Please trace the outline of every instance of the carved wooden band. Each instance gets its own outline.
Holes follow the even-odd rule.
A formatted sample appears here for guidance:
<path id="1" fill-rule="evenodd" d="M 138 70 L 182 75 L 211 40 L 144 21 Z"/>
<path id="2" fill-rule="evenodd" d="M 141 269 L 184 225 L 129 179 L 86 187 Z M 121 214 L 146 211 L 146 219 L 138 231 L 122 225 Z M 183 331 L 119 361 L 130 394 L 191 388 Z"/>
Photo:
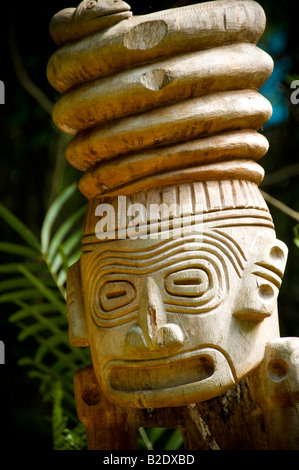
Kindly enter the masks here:
<path id="1" fill-rule="evenodd" d="M 88 199 L 102 195 L 109 196 L 124 195 L 156 188 L 163 187 L 173 184 L 182 184 L 190 182 L 226 180 L 227 179 L 244 180 L 260 184 L 264 176 L 264 171 L 262 167 L 256 163 L 250 160 L 233 160 L 228 162 L 215 163 L 210 165 L 194 166 L 186 168 L 181 168 L 174 171 L 158 172 L 147 177 L 136 179 L 132 178 L 130 182 L 121 186 L 116 185 L 115 190 L 107 191 L 109 183 L 107 180 L 102 186 L 97 177 L 97 173 L 85 173 L 79 183 L 79 189 Z"/>
<path id="2" fill-rule="evenodd" d="M 185 168 L 199 166 L 198 175 L 200 179 L 211 168 L 211 164 L 223 163 L 215 167 L 209 179 L 218 172 L 218 179 L 221 175 L 221 168 L 223 173 L 228 164 L 223 162 L 233 161 L 230 172 L 236 177 L 236 166 L 239 165 L 244 170 L 245 166 L 252 168 L 252 179 L 259 183 L 263 176 L 263 170 L 258 166 L 248 162 L 258 160 L 263 157 L 268 148 L 268 142 L 266 138 L 254 130 L 244 130 L 215 135 L 173 145 L 157 149 L 151 149 L 125 156 L 118 157 L 116 165 L 113 159 L 92 166 L 82 177 L 79 185 L 82 193 L 88 198 L 97 194 L 103 194 L 118 190 L 124 193 L 130 188 L 130 184 L 143 185 L 153 184 L 158 176 L 160 185 L 163 173 L 171 171 L 174 178 L 176 170 L 181 170 L 183 178 Z M 144 179 L 148 176 L 152 177 L 145 184 Z"/>
<path id="3" fill-rule="evenodd" d="M 50 58 L 47 70 L 48 80 L 56 90 L 62 93 L 74 86 L 128 68 L 163 57 L 206 49 L 233 43 L 249 43 L 256 44 L 265 29 L 265 15 L 263 9 L 256 3 L 249 0 L 240 1 L 230 0 L 221 0 L 216 2 L 209 2 L 183 7 L 179 9 L 171 9 L 143 16 L 133 16 L 129 19 L 121 22 L 107 30 L 101 31 L 77 41 L 69 43 L 62 47 Z"/>
<path id="4" fill-rule="evenodd" d="M 66 149 L 66 157 L 71 165 L 85 173 L 78 184 L 81 191 L 88 199 L 105 194 L 115 195 L 202 180 L 241 179 L 259 184 L 263 178 L 263 170 L 254 162 L 264 156 L 268 149 L 267 139 L 256 132 L 271 118 L 272 110 L 270 103 L 256 91 L 271 75 L 273 68 L 272 58 L 255 46 L 265 27 L 265 16 L 261 7 L 253 1 L 221 0 L 167 10 L 143 16 L 131 16 L 103 30 L 105 16 L 96 2 L 91 9 L 84 1 L 77 9 L 64 10 L 53 19 L 52 30 L 53 36 L 59 44 L 64 44 L 51 58 L 48 65 L 48 77 L 51 84 L 64 94 L 54 107 L 53 118 L 59 128 L 73 137 Z M 114 12 L 123 11 L 128 14 L 128 5 L 120 3 Z M 89 21 L 83 20 L 93 14 L 94 18 Z"/>
<path id="5" fill-rule="evenodd" d="M 256 90 L 261 87 L 270 76 L 273 70 L 273 61 L 270 56 L 252 44 L 243 43 L 200 51 L 169 58 L 152 63 L 127 71 L 120 72 L 108 77 L 88 82 L 73 88 L 64 94 L 54 107 L 53 120 L 58 127 L 65 132 L 73 135 L 85 128 L 107 123 L 108 121 L 150 110 L 154 108 L 191 98 L 202 96 L 215 92 L 236 90 L 252 88 Z"/>
<path id="6" fill-rule="evenodd" d="M 154 187 L 147 191 L 134 192 L 122 197 L 117 196 L 97 197 L 91 199 L 88 206 L 82 238 L 83 251 L 89 251 L 89 245 L 110 239 L 109 233 L 96 234 L 96 229 L 100 216 L 104 216 L 104 210 L 108 215 L 108 224 L 118 231 L 113 234 L 112 239 L 123 238 L 128 238 L 130 234 L 127 230 L 134 216 L 133 213 L 128 212 L 128 208 L 138 209 L 139 205 L 144 208 L 143 221 L 139 228 L 141 234 L 150 239 L 151 229 L 160 232 L 164 230 L 173 230 L 179 220 L 184 217 L 185 224 L 193 228 L 197 227 L 198 232 L 208 229 L 247 225 L 267 227 L 273 229 L 273 222 L 267 206 L 256 184 L 252 182 L 236 179 L 218 181 L 206 181 L 177 185 L 172 185 L 161 188 Z M 156 207 L 160 212 L 160 219 L 156 219 Z M 163 212 L 164 208 L 167 221 L 163 222 L 164 217 Z M 113 217 L 114 221 L 109 221 L 109 217 Z M 97 207 L 103 211 L 97 211 Z M 172 212 L 167 212 L 170 208 Z"/>
<path id="7" fill-rule="evenodd" d="M 268 100 L 253 90 L 245 90 L 213 94 L 180 102 L 172 105 L 111 122 L 101 127 L 91 128 L 76 135 L 67 147 L 66 156 L 69 162 L 74 166 L 84 168 L 91 166 L 95 162 L 105 159 L 111 158 L 152 147 L 157 148 L 182 141 L 192 140 L 201 136 L 239 129 L 259 129 L 270 119 L 272 112 L 272 108 Z"/>

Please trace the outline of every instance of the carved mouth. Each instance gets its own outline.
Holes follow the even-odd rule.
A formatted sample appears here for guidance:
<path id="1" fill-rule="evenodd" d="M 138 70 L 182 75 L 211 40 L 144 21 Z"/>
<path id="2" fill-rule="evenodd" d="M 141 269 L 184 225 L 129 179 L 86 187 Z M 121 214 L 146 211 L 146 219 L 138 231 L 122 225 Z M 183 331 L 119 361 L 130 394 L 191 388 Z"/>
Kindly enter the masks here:
<path id="1" fill-rule="evenodd" d="M 130 16 L 133 14 L 128 10 L 124 10 L 116 13 L 114 12 L 102 14 L 97 15 L 92 17 L 91 19 L 93 20 L 101 18 L 111 17 L 115 17 L 123 15 L 125 13 Z"/>
<path id="2" fill-rule="evenodd" d="M 144 408 L 172 406 L 181 406 L 208 399 L 221 393 L 234 384 L 232 373 L 228 363 L 223 354 L 212 348 L 208 348 L 194 351 L 173 357 L 147 361 L 143 360 L 137 361 L 128 361 L 114 360 L 108 362 L 103 370 L 105 385 L 108 389 L 109 399 L 122 405 Z"/>
<path id="3" fill-rule="evenodd" d="M 109 370 L 110 380 L 110 386 L 114 389 L 121 391 L 133 392 L 140 390 L 159 390 L 165 388 L 171 388 L 186 384 L 203 380 L 211 376 L 214 372 L 214 364 L 212 358 L 203 354 L 202 356 L 189 359 L 186 359 L 169 364 L 161 364 L 154 366 L 149 364 L 143 365 L 141 369 L 139 364 L 129 365 L 119 364 L 111 365 Z"/>

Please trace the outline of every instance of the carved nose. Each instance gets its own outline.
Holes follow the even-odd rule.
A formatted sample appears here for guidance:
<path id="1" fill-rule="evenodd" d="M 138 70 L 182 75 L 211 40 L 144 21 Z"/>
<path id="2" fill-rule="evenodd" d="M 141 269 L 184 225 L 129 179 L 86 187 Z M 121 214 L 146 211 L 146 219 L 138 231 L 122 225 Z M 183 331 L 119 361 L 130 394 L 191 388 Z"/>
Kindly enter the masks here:
<path id="1" fill-rule="evenodd" d="M 141 352 L 145 350 L 150 351 L 166 350 L 178 347 L 183 344 L 184 340 L 183 332 L 179 325 L 167 322 L 167 319 L 159 288 L 153 279 L 150 277 L 145 280 L 138 313 L 138 323 L 132 326 L 128 332 L 126 338 L 126 345 L 128 349 Z"/>

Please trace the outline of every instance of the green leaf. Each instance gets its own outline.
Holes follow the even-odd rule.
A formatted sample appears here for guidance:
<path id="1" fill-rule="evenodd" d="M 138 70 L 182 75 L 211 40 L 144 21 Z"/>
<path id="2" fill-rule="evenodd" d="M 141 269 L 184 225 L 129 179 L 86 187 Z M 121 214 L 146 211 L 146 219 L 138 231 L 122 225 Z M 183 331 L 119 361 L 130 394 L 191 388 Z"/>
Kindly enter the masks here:
<path id="1" fill-rule="evenodd" d="M 82 235 L 82 231 L 80 228 L 79 230 L 75 232 L 71 236 L 64 244 L 60 246 L 60 251 L 55 257 L 51 266 L 51 271 L 55 273 L 57 273 L 60 268 L 64 265 L 64 260 L 71 257 L 72 252 L 75 248 L 77 254 L 77 248 L 80 243 L 80 242 Z M 68 262 L 66 267 L 69 267 L 70 263 Z"/>
<path id="2" fill-rule="evenodd" d="M 175 429 L 171 435 L 171 436 L 167 442 L 164 447 L 164 450 L 178 450 L 183 444 L 183 440 L 181 432 L 179 429 Z"/>
<path id="3" fill-rule="evenodd" d="M 57 228 L 58 215 L 62 219 L 62 209 L 77 188 L 76 183 L 67 188 L 63 192 L 50 206 L 43 222 L 39 241 L 23 223 L 0 204 L 0 214 L 6 221 L 22 238 L 27 244 L 4 242 L 0 242 L 0 252 L 11 254 L 19 257 L 20 262 L 10 262 L 0 265 L 0 274 L 5 275 L 5 279 L 0 284 L 0 303 L 12 303 L 17 305 L 17 310 L 9 317 L 9 321 L 20 328 L 18 340 L 23 341 L 30 337 L 37 342 L 33 358 L 26 357 L 19 360 L 19 365 L 28 367 L 28 376 L 40 379 L 40 390 L 44 399 L 51 402 L 51 390 L 54 382 L 58 381 L 62 384 L 65 408 L 63 408 L 61 435 L 63 440 L 62 447 L 73 449 L 81 448 L 82 434 L 77 426 L 78 420 L 75 410 L 75 404 L 73 384 L 73 375 L 78 368 L 90 363 L 90 349 L 73 348 L 69 341 L 64 287 L 68 267 L 78 259 L 81 253 L 80 244 L 83 229 L 77 230 L 78 223 L 86 210 L 86 206 L 77 209 L 64 219 L 62 224 Z M 75 429 L 70 429 L 66 424 L 65 415 L 75 424 Z"/>
<path id="4" fill-rule="evenodd" d="M 13 323 L 26 319 L 28 317 L 43 316 L 43 314 L 57 313 L 56 308 L 52 304 L 46 303 L 41 303 L 34 305 L 28 305 L 21 301 L 15 303 L 17 303 L 21 308 L 9 317 L 9 321 Z M 63 321 L 63 324 L 65 324 L 64 318 L 60 315 L 55 318 L 55 323 Z"/>
<path id="5" fill-rule="evenodd" d="M 32 232 L 13 214 L 5 207 L 0 203 L 0 216 L 7 222 L 9 226 L 23 238 L 27 243 L 29 245 L 35 250 L 40 251 L 40 244 L 38 240 Z"/>
<path id="6" fill-rule="evenodd" d="M 3 281 L 0 282 L 0 292 L 8 291 L 16 289 L 32 287 L 30 281 L 22 277 L 23 278 L 14 278 Z"/>
<path id="7" fill-rule="evenodd" d="M 161 436 L 167 432 L 167 428 L 151 428 L 149 431 L 149 437 L 150 439 L 153 443 L 154 445 L 161 437 Z"/>
<path id="8" fill-rule="evenodd" d="M 0 265 L 0 274 L 14 274 L 19 273 L 19 267 L 20 263 L 18 262 L 16 263 L 8 263 Z M 31 262 L 33 263 L 27 262 L 23 263 L 22 264 L 31 272 L 40 273 L 45 272 L 49 272 L 47 268 L 44 264 Z"/>
<path id="9" fill-rule="evenodd" d="M 56 382 L 53 386 L 53 392 L 52 390 L 53 398 L 52 419 L 53 441 L 53 450 L 61 450 L 64 448 L 63 443 L 64 445 L 63 433 L 66 427 L 67 423 L 67 418 L 64 416 L 62 408 L 63 392 L 60 382 Z"/>
<path id="10" fill-rule="evenodd" d="M 53 355 L 56 359 L 57 357 L 57 362 L 63 364 L 63 371 L 62 375 L 66 375 L 67 372 L 74 374 L 78 368 L 78 363 L 75 361 L 73 356 L 70 356 L 62 352 L 59 348 L 59 341 L 54 339 L 53 337 L 46 339 L 42 336 L 38 334 L 32 334 L 32 337 L 36 339 L 40 345 L 38 348 L 34 357 L 34 364 L 37 366 L 45 365 L 48 361 L 50 365 L 51 363 L 51 368 L 54 372 L 55 368 L 53 364 L 52 359 Z"/>
<path id="11" fill-rule="evenodd" d="M 54 368 L 43 363 L 38 362 L 30 357 L 22 357 L 17 363 L 21 366 L 31 367 L 30 366 L 44 374 L 50 381 L 56 380 L 60 380 L 64 388 L 64 390 L 68 390 L 72 395 L 73 393 L 73 384 L 66 378 L 64 374 L 58 373 Z M 74 402 L 74 397 L 70 394 L 70 400 Z"/>
<path id="12" fill-rule="evenodd" d="M 28 299 L 33 300 L 40 299 L 42 298 L 41 293 L 37 291 L 38 290 L 34 288 L 32 289 L 24 289 L 20 291 L 9 293 L 2 294 L 0 297 L 0 303 L 11 303 L 9 302 L 16 303 L 21 299 L 23 300 Z"/>
<path id="13" fill-rule="evenodd" d="M 57 316 L 48 318 L 43 316 L 44 313 L 53 313 L 53 305 L 49 304 L 42 304 L 31 306 L 29 306 L 20 301 L 19 303 L 22 309 L 10 316 L 10 321 L 19 322 L 29 317 L 36 319 L 38 321 L 23 328 L 18 338 L 21 342 L 30 336 L 34 336 L 38 333 L 45 331 L 52 334 L 54 339 L 50 344 L 55 344 L 61 343 L 68 347 L 72 355 L 84 363 L 86 359 L 86 355 L 78 348 L 73 348 L 70 344 L 67 328 L 68 324 L 66 317 Z"/>
<path id="14" fill-rule="evenodd" d="M 54 305 L 61 314 L 66 315 L 66 307 L 65 303 L 60 300 L 57 295 L 55 291 L 48 288 L 47 287 L 43 282 L 31 273 L 24 266 L 20 265 L 19 270 L 24 274 L 26 278 L 30 280 L 32 283 L 43 296 L 53 305 Z"/>
<path id="15" fill-rule="evenodd" d="M 36 321 L 30 325 L 26 326 L 21 332 L 18 339 L 21 341 L 32 335 L 34 335 L 44 330 L 47 334 L 51 333 L 58 339 L 67 346 L 70 347 L 70 345 L 66 327 L 67 323 L 66 319 L 60 316 L 45 317 L 44 314 L 53 313 L 53 306 L 49 304 L 40 304 L 32 306 L 29 306 L 20 301 L 19 303 L 23 308 L 14 314 L 10 316 L 10 322 L 19 322 L 27 318 L 29 318 Z"/>
<path id="16" fill-rule="evenodd" d="M 86 438 L 85 429 L 82 423 L 78 423 L 73 429 L 69 429 L 68 422 L 68 418 L 65 414 L 63 399 L 66 397 L 62 386 L 60 382 L 56 382 L 52 389 L 52 399 L 53 405 L 52 410 L 52 414 L 53 446 L 54 450 L 81 450 L 86 447 Z"/>
<path id="17" fill-rule="evenodd" d="M 144 428 L 142 427 L 140 427 L 139 430 L 140 435 L 147 450 L 153 450 L 153 447 L 152 443 L 149 438 Z"/>
<path id="18" fill-rule="evenodd" d="M 30 336 L 34 336 L 39 333 L 46 329 L 44 325 L 41 323 L 35 323 L 25 328 L 19 333 L 18 338 L 19 341 L 23 341 L 30 337 Z"/>
<path id="19" fill-rule="evenodd" d="M 293 240 L 295 245 L 299 248 L 299 224 L 297 224 L 294 228 L 293 226 L 294 238 Z"/>
<path id="20" fill-rule="evenodd" d="M 52 239 L 48 250 L 47 257 L 47 261 L 50 263 L 63 241 L 65 237 L 69 232 L 78 220 L 83 216 L 86 211 L 86 206 L 84 206 L 70 216 L 59 228 L 56 232 Z"/>
<path id="21" fill-rule="evenodd" d="M 31 258 L 37 260 L 41 259 L 41 254 L 28 247 L 21 245 L 13 243 L 5 242 L 0 242 L 0 251 L 16 255 L 20 255 L 26 258 Z"/>
<path id="22" fill-rule="evenodd" d="M 63 191 L 53 202 L 48 210 L 43 223 L 41 230 L 41 248 L 42 252 L 45 256 L 48 250 L 51 237 L 51 234 L 54 223 L 60 211 L 69 198 L 73 195 L 77 188 L 77 185 L 74 183 Z"/>
<path id="23" fill-rule="evenodd" d="M 30 280 L 23 277 L 19 278 L 15 277 L 11 277 L 13 278 L 3 281 L 0 282 L 0 292 L 15 290 L 17 294 L 18 290 L 20 290 L 24 288 L 28 288 L 32 287 L 32 283 Z M 54 287 L 55 285 L 52 278 L 48 277 L 50 278 L 47 278 L 43 279 L 43 283 L 48 287 Z"/>
<path id="24" fill-rule="evenodd" d="M 65 270 L 61 270 L 58 276 L 57 280 L 57 284 L 59 287 L 63 287 L 66 283 L 67 275 L 67 271 Z"/>
<path id="25" fill-rule="evenodd" d="M 59 339 L 52 336 L 48 339 L 44 339 L 42 336 L 38 335 L 32 335 L 37 338 L 39 342 L 47 353 L 51 352 L 65 367 L 69 371 L 75 373 L 78 368 L 78 364 L 74 354 L 65 354 L 59 349 L 60 341 Z M 37 362 L 41 362 L 40 358 L 45 356 L 40 354 L 36 355 Z"/>
<path id="26" fill-rule="evenodd" d="M 73 265 L 80 257 L 82 253 L 81 246 L 79 249 L 75 251 L 71 254 L 69 255 L 68 266 L 69 267 Z"/>

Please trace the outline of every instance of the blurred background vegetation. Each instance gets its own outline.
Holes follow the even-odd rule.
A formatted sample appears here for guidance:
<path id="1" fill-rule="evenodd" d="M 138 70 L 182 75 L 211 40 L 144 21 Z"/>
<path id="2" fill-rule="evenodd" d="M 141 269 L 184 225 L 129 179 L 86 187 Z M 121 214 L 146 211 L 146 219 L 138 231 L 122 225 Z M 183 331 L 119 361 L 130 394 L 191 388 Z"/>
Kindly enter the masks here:
<path id="1" fill-rule="evenodd" d="M 51 120 L 51 106 L 59 97 L 46 80 L 46 63 L 56 47 L 49 34 L 49 23 L 52 16 L 62 8 L 76 6 L 69 0 L 46 0 L 39 2 L 17 0 L 1 5 L 1 67 L 0 78 L 5 84 L 6 104 L 1 106 L 0 147 L 0 202 L 14 214 L 39 238 L 42 225 L 49 206 L 69 185 L 79 180 L 81 174 L 65 161 L 64 150 L 68 138 L 60 133 Z M 299 108 L 290 101 L 291 90 L 290 84 L 299 77 L 298 5 L 290 0 L 275 2 L 268 0 L 259 0 L 267 15 L 267 28 L 259 45 L 275 59 L 275 69 L 271 79 L 260 90 L 273 104 L 273 116 L 262 131 L 270 143 L 270 150 L 261 163 L 266 171 L 266 177 L 260 188 L 275 199 L 269 205 L 275 224 L 278 238 L 284 241 L 289 247 L 289 258 L 286 272 L 279 298 L 280 327 L 282 336 L 299 336 L 299 239 L 296 227 L 299 222 Z M 16 309 L 14 303 L 0 303 L 0 338 L 6 345 L 6 364 L 0 367 L 0 415 L 4 434 L 1 438 L 0 448 L 23 449 L 34 446 L 45 450 L 53 448 L 53 436 L 51 422 L 54 404 L 42 398 L 39 379 L 29 377 L 27 368 L 18 366 L 20 359 L 30 356 L 36 348 L 36 340 L 32 337 L 19 341 L 20 327 L 8 320 Z M 143 14 L 169 7 L 187 4 L 189 1 L 155 0 L 131 0 L 130 4 L 134 14 Z M 0 242 L 20 243 L 20 236 L 0 217 Z M 87 201 L 75 190 L 65 206 L 66 214 L 79 209 Z M 10 263 L 15 259 L 8 250 L 2 249 L 0 264 Z M 59 383 L 55 392 L 55 403 L 59 405 L 61 398 Z M 0 282 L 5 281 L 6 276 L 1 274 Z M 287 208 L 291 208 L 294 212 L 287 214 Z M 276 201 L 285 204 L 281 209 Z"/>

